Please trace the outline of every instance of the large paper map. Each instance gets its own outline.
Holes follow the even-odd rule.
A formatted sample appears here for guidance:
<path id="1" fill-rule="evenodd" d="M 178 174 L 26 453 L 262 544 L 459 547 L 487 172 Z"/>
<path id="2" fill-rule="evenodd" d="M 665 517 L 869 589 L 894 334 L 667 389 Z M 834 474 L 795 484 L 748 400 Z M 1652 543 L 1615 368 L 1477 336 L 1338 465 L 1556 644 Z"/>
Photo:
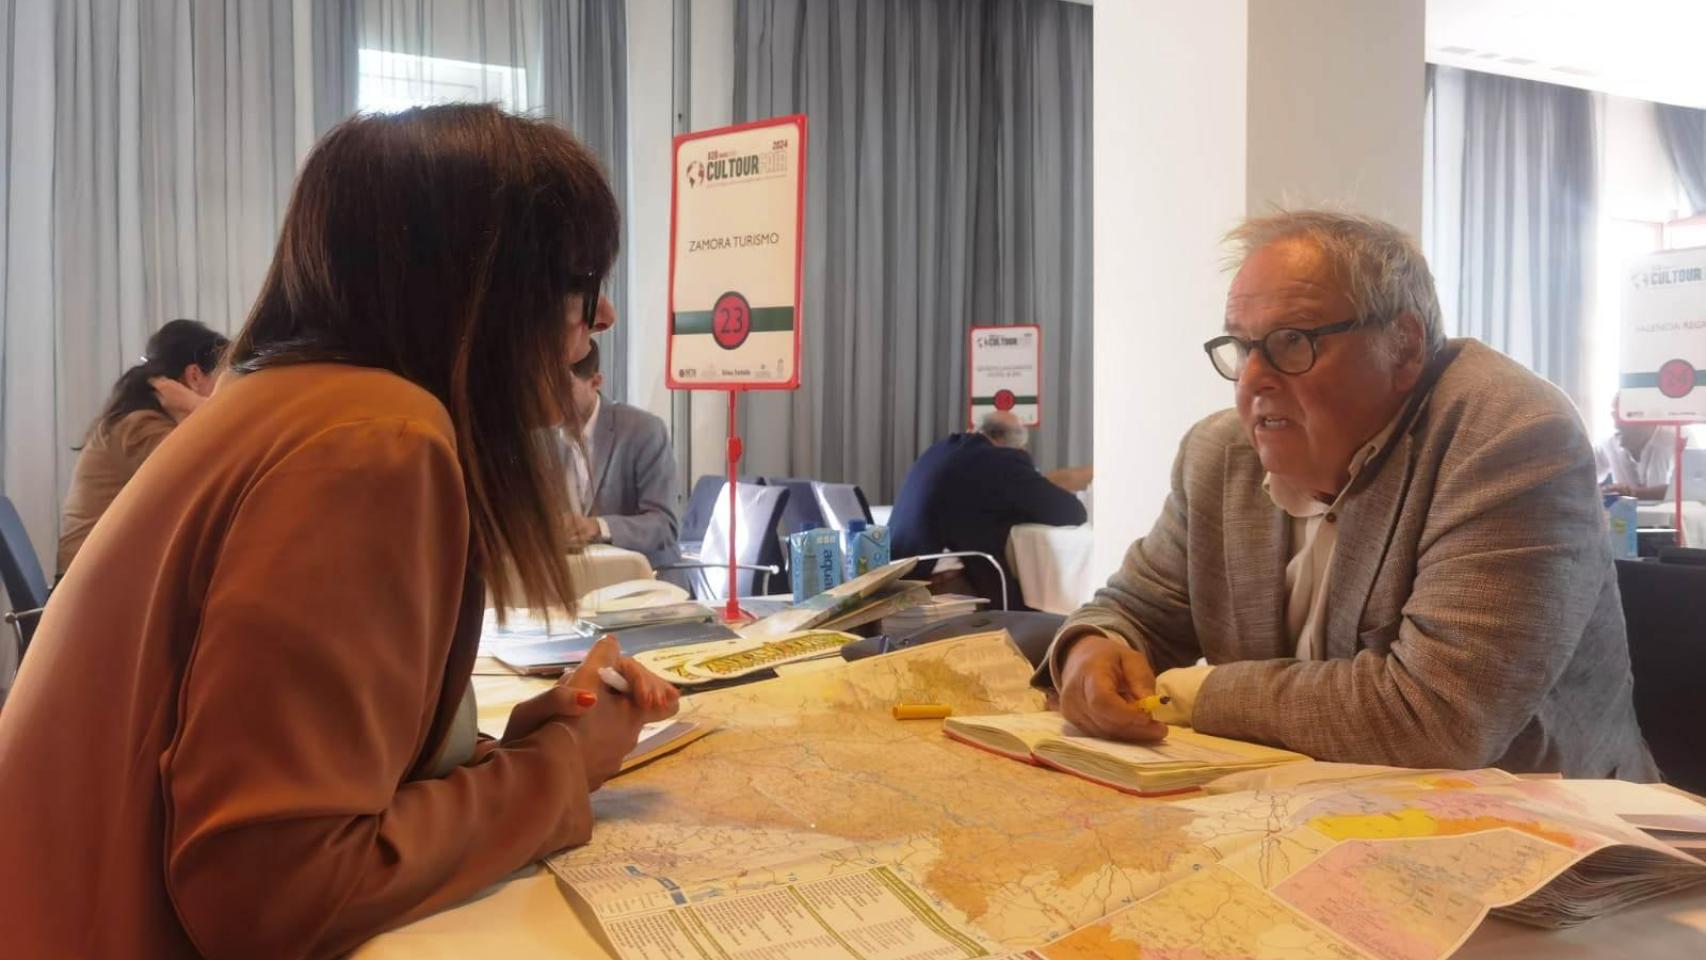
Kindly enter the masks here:
<path id="1" fill-rule="evenodd" d="M 1114 957 L 1436 958 L 1455 950 L 1490 909 L 1521 900 L 1594 851 L 1630 843 L 1655 862 L 1676 863 L 1673 880 L 1703 877 L 1698 865 L 1664 853 L 1637 831 L 1579 817 L 1539 785 L 1491 772 L 1435 774 L 1267 793 L 1247 792 L 1170 803 L 1144 801 L 1074 778 L 989 755 L 944 738 L 936 721 L 895 721 L 888 710 L 897 702 L 945 703 L 960 715 L 1038 710 L 1042 695 L 1028 686 L 1030 667 L 1002 635 L 985 635 L 691 698 L 684 715 L 720 728 L 693 746 L 609 784 L 593 797 L 598 823 L 590 844 L 555 858 L 550 865 L 622 956 L 728 956 L 977 957 L 1029 949 L 1049 958 Z M 804 937 L 802 923 L 825 947 L 728 953 L 703 947 L 715 927 L 771 938 Z"/>

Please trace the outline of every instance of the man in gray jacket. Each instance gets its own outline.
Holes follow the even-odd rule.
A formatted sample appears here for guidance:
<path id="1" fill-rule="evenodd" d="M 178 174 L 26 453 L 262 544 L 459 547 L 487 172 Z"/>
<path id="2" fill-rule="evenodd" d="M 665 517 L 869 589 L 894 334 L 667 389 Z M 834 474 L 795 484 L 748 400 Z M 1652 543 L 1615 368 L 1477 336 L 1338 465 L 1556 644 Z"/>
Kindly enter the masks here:
<path id="1" fill-rule="evenodd" d="M 1232 232 L 1242 260 L 1229 292 L 1224 333 L 1204 344 L 1215 371 L 1235 384 L 1236 408 L 1199 421 L 1182 442 L 1163 514 L 1093 601 L 1067 619 L 1038 678 L 1055 682 L 1066 718 L 1093 733 L 1137 742 L 1165 736 L 1164 722 L 1189 723 L 1201 732 L 1279 745 L 1326 760 L 1422 767 L 1480 767 L 1647 780 L 1658 775 L 1636 723 L 1623 617 L 1596 484 L 1593 452 L 1575 410 L 1561 391 L 1473 339 L 1446 341 L 1431 274 L 1415 242 L 1387 223 L 1307 210 L 1254 219 Z M 1135 703 L 1153 691 L 1172 698 L 1153 718 Z"/>
<path id="2" fill-rule="evenodd" d="M 645 554 L 653 568 L 679 561 L 674 456 L 667 427 L 660 418 L 631 405 L 604 401 L 600 392 L 603 381 L 597 342 L 585 358 L 570 367 L 571 398 L 587 423 L 581 447 L 571 444 L 567 456 L 571 469 L 569 487 L 579 515 L 571 518 L 576 533 L 588 543 L 606 543 Z"/>

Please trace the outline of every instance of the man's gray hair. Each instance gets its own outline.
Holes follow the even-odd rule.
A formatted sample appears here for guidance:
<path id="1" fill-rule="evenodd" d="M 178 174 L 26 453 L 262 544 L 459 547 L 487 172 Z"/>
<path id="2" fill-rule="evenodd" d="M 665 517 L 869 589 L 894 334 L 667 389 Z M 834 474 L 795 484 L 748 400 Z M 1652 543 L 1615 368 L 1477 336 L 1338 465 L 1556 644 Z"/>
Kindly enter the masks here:
<path id="1" fill-rule="evenodd" d="M 1028 430 L 1012 413 L 997 411 L 986 414 L 979 422 L 978 432 L 998 446 L 1024 448 L 1028 441 Z"/>
<path id="2" fill-rule="evenodd" d="M 1235 270 L 1255 252 L 1281 240 L 1307 238 L 1324 254 L 1343 283 L 1358 318 L 1367 324 L 1386 329 L 1402 314 L 1415 315 L 1423 331 L 1424 357 L 1431 358 L 1444 348 L 1446 341 L 1438 296 L 1431 272 L 1417 241 L 1397 227 L 1374 218 L 1325 210 L 1279 210 L 1267 216 L 1251 217 L 1228 233 L 1225 241 L 1233 247 L 1232 266 Z"/>

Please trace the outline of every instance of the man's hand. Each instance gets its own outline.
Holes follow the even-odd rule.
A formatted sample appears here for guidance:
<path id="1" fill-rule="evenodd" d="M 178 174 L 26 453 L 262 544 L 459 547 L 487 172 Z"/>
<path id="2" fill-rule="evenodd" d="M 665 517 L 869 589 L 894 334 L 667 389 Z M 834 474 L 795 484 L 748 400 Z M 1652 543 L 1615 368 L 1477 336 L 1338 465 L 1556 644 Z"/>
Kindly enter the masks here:
<path id="1" fill-rule="evenodd" d="M 1146 657 L 1120 640 L 1101 634 L 1090 634 L 1077 639 L 1068 650 L 1062 672 L 1060 687 L 1061 710 L 1066 719 L 1081 730 L 1095 736 L 1132 742 L 1155 742 L 1166 738 L 1167 726 L 1136 706 L 1136 701 L 1155 692 L 1155 674 Z"/>
<path id="2" fill-rule="evenodd" d="M 570 513 L 568 520 L 571 534 L 575 540 L 584 543 L 596 543 L 601 541 L 601 529 L 595 518 Z"/>
<path id="3" fill-rule="evenodd" d="M 1078 466 L 1061 468 L 1045 474 L 1046 478 L 1057 486 L 1075 494 L 1083 491 L 1089 487 L 1093 481 L 1093 465 L 1082 465 Z"/>

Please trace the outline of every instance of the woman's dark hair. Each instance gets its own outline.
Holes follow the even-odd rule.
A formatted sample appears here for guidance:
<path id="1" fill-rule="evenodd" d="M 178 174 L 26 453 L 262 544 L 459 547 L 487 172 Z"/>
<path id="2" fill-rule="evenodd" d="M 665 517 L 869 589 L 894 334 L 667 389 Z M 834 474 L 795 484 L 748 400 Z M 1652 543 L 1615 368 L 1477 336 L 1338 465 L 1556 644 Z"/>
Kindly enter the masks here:
<path id="1" fill-rule="evenodd" d="M 329 132 L 307 158 L 289 204 L 273 262 L 249 319 L 230 350 L 231 369 L 242 373 L 292 363 L 336 361 L 389 370 L 433 393 L 450 412 L 468 494 L 473 558 L 499 608 L 572 606 L 575 598 L 568 568 L 566 465 L 543 425 L 564 420 L 576 436 L 580 420 L 566 400 L 570 298 L 579 295 L 589 327 L 619 240 L 619 209 L 593 155 L 558 126 L 505 114 L 494 107 L 456 104 L 351 118 Z"/>
<path id="2" fill-rule="evenodd" d="M 96 424 L 96 429 L 102 432 L 109 431 L 125 416 L 141 410 L 149 410 L 166 414 L 149 380 L 162 376 L 182 381 L 185 368 L 193 364 L 211 375 L 229 342 L 225 337 L 193 319 L 175 319 L 162 326 L 147 342 L 142 361 L 126 370 L 115 383 L 106 405 Z"/>

